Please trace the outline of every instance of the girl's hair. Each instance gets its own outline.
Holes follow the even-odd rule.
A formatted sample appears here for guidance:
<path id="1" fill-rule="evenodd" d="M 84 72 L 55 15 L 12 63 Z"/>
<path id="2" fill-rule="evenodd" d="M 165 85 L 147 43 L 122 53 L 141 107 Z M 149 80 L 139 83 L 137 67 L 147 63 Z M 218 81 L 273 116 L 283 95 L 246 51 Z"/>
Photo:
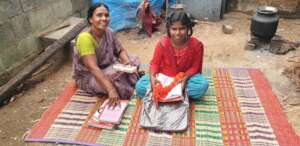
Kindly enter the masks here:
<path id="1" fill-rule="evenodd" d="M 195 24 L 195 23 L 191 21 L 191 20 L 188 16 L 184 11 L 177 11 L 170 13 L 170 14 L 167 18 L 166 23 L 167 33 L 170 38 L 170 28 L 173 23 L 177 22 L 181 22 L 182 24 L 183 25 L 187 27 L 188 31 L 187 38 L 191 37 L 193 33 L 193 29 L 192 28 Z"/>
<path id="2" fill-rule="evenodd" d="M 97 9 L 99 7 L 104 6 L 107 10 L 109 13 L 109 8 L 106 4 L 102 3 L 97 3 L 93 5 L 88 9 L 87 16 L 87 20 L 90 25 L 89 19 L 92 18 L 93 14 L 96 8 Z"/>

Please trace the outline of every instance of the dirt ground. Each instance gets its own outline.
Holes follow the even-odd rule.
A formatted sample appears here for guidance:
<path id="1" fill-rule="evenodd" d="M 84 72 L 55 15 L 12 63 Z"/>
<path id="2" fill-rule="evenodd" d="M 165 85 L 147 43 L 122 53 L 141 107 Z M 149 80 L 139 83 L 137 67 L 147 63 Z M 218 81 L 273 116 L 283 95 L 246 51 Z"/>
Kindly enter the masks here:
<path id="1" fill-rule="evenodd" d="M 291 64 L 288 59 L 298 53 L 300 48 L 285 55 L 275 55 L 270 53 L 266 50 L 255 50 L 253 51 L 245 50 L 244 47 L 249 37 L 249 28 L 251 16 L 236 12 L 226 14 L 223 20 L 216 22 L 204 22 L 200 21 L 194 28 L 194 35 L 204 43 L 205 47 L 205 51 L 204 68 L 229 67 L 235 67 L 260 68 L 267 77 L 274 91 L 281 102 L 290 123 L 291 123 L 298 135 L 300 135 L 300 103 L 300 93 L 294 92 L 295 86 L 283 73 Z M 8 146 L 27 145 L 23 141 L 23 137 L 28 130 L 37 122 L 41 115 L 53 101 L 66 84 L 71 81 L 71 61 L 68 61 L 56 72 L 50 75 L 46 80 L 18 96 L 16 99 L 7 105 L 0 108 L 0 145 Z M 143 64 L 148 64 L 152 55 L 154 47 L 157 41 L 165 32 L 162 28 L 159 32 L 155 32 L 153 36 L 150 38 L 136 34 L 136 31 L 130 30 L 119 32 L 118 36 L 124 47 L 128 49 L 130 53 L 139 55 Z M 300 32 L 300 19 L 296 19 L 290 20 L 280 19 L 280 23 L 277 30 L 277 34 L 289 40 L 294 41 L 299 40 Z M 233 34 L 224 34 L 222 31 L 222 24 L 228 24 L 233 26 L 234 30 Z"/>

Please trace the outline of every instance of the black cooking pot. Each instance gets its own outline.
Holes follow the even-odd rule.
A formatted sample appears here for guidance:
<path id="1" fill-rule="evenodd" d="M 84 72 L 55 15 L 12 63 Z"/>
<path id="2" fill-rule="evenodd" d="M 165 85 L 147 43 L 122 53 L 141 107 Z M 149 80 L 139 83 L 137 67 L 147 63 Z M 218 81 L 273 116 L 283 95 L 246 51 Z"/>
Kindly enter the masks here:
<path id="1" fill-rule="evenodd" d="M 279 20 L 278 11 L 278 9 L 274 7 L 268 6 L 262 6 L 258 8 L 256 14 L 252 17 L 251 26 L 251 31 L 253 35 L 266 39 L 270 39 L 275 35 L 277 28 Z"/>

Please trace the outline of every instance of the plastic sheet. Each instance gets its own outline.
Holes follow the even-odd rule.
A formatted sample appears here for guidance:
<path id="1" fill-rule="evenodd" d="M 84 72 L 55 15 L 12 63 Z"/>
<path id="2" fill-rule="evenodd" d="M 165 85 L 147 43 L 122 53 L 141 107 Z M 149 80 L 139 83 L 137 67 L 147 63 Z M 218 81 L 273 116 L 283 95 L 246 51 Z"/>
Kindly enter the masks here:
<path id="1" fill-rule="evenodd" d="M 113 31 L 117 31 L 128 28 L 132 28 L 136 27 L 137 22 L 136 17 L 137 8 L 142 1 L 143 0 L 92 0 L 92 4 L 95 4 L 99 2 L 106 4 L 109 7 L 110 11 L 110 27 Z M 163 5 L 164 0 L 149 0 L 149 1 L 151 5 L 151 9 L 158 15 L 160 14 L 161 8 Z M 176 0 L 169 0 L 169 5 L 174 4 Z"/>

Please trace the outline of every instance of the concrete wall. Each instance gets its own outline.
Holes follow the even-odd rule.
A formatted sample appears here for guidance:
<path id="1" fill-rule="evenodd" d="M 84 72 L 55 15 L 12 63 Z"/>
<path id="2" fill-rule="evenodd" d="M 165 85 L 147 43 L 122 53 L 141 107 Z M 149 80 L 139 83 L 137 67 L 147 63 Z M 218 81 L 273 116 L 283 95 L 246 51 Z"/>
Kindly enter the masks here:
<path id="1" fill-rule="evenodd" d="M 0 0 L 0 86 L 4 84 L 8 79 L 12 77 L 21 69 L 43 50 L 42 46 L 38 37 L 39 34 L 51 26 L 56 25 L 62 22 L 62 20 L 72 15 L 78 16 L 82 16 L 86 15 L 86 11 L 89 6 L 89 0 Z"/>
<path id="2" fill-rule="evenodd" d="M 215 21 L 220 19 L 221 13 L 222 0 L 183 0 L 183 4 L 185 5 L 185 11 L 189 13 L 194 17 L 197 19 L 202 19 L 206 20 Z"/>
<path id="3" fill-rule="evenodd" d="M 300 7 L 300 0 L 227 0 L 227 5 L 228 10 L 237 10 L 247 12 L 254 12 L 258 6 L 263 5 L 268 5 L 273 6 L 278 8 L 281 13 L 294 13 L 298 12 L 298 8 Z"/>

